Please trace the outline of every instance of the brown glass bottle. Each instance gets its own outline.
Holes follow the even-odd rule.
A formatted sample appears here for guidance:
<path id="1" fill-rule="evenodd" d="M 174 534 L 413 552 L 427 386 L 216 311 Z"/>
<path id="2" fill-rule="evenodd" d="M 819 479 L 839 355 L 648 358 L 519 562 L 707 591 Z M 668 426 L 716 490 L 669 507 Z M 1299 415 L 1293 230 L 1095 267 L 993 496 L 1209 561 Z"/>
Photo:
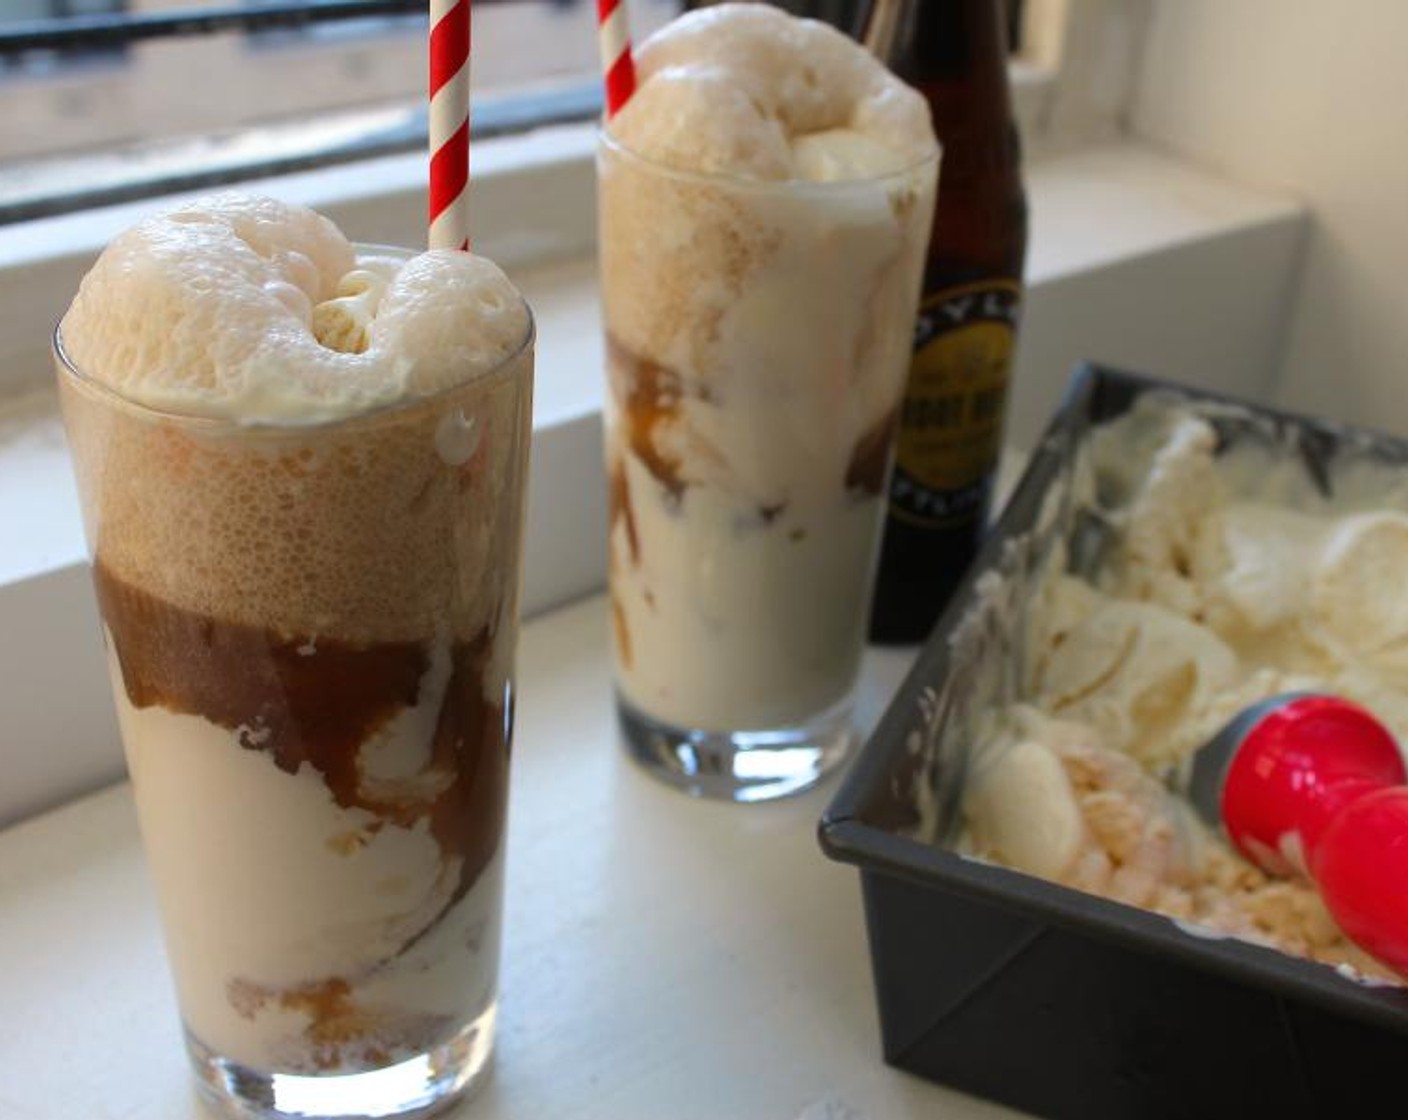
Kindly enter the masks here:
<path id="1" fill-rule="evenodd" d="M 1003 0 L 873 0 L 865 28 L 865 43 L 896 73 L 927 96 L 942 149 L 939 189 L 909 380 L 899 422 L 896 456 L 871 612 L 870 638 L 877 643 L 910 643 L 924 640 L 973 558 L 985 529 L 1000 449 L 1025 266 L 1027 219 L 1018 134 L 1012 114 L 1007 75 L 1007 41 Z"/>

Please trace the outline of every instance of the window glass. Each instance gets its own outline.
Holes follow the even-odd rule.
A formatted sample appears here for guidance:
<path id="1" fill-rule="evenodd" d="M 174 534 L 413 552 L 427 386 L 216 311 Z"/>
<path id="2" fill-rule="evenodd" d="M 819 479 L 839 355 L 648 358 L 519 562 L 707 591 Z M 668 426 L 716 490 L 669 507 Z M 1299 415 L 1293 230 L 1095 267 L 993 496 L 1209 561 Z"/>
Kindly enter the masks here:
<path id="1" fill-rule="evenodd" d="M 129 196 L 135 183 L 165 180 L 169 190 L 206 167 L 227 180 L 270 160 L 270 170 L 290 170 L 301 150 L 312 163 L 424 144 L 427 4 L 407 3 L 404 12 L 288 27 L 239 27 L 213 34 L 150 37 L 124 42 L 113 28 L 96 27 L 90 17 L 160 18 L 176 11 L 289 8 L 289 0 L 0 0 L 0 220 L 36 215 L 35 205 L 54 198 L 53 209 Z M 476 117 L 494 128 L 530 126 L 540 119 L 593 116 L 599 86 L 595 4 L 590 0 L 476 0 L 472 70 Z M 40 20 L 62 20 L 85 30 L 85 36 L 58 48 L 6 49 L 3 33 L 35 29 Z M 679 0 L 629 0 L 633 34 L 643 36 L 679 11 Z"/>

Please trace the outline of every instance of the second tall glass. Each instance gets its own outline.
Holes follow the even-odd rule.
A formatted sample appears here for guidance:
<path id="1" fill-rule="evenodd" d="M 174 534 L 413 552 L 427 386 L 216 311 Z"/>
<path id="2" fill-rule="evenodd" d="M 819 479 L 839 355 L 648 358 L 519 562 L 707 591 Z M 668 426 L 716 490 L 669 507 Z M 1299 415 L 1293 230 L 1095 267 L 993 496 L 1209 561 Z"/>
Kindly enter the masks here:
<path id="1" fill-rule="evenodd" d="M 934 201 L 938 156 L 899 172 L 862 180 L 770 182 L 682 171 L 642 157 L 603 133 L 598 146 L 600 256 L 609 385 L 606 410 L 606 453 L 610 492 L 610 576 L 619 721 L 629 752 L 653 774 L 692 793 L 741 801 L 762 800 L 806 789 L 843 759 L 852 741 L 851 702 L 863 646 L 869 590 Z"/>

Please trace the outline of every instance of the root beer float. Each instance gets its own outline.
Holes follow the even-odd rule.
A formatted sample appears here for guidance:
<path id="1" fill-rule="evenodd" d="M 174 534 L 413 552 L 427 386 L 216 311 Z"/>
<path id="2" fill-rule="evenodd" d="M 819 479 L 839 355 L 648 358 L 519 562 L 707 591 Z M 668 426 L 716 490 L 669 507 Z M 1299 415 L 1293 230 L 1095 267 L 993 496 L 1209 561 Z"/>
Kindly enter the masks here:
<path id="1" fill-rule="evenodd" d="M 794 18 L 766 5 L 726 3 L 688 13 L 646 40 L 634 54 L 637 88 L 610 118 L 599 148 L 600 255 L 609 383 L 606 437 L 611 504 L 610 569 L 616 674 L 624 733 L 633 755 L 661 777 L 695 792 L 751 801 L 803 789 L 840 760 L 849 739 L 849 700 L 861 655 L 868 588 L 933 203 L 938 151 L 926 103 L 854 42 L 824 23 Z"/>
<path id="2" fill-rule="evenodd" d="M 56 336 L 63 406 L 84 510 L 119 719 L 190 1049 L 205 1083 L 238 1072 L 269 1083 L 272 1116 L 279 1079 L 354 1076 L 427 1059 L 426 1101 L 477 1077 L 491 1049 L 495 1009 L 520 548 L 533 361 L 532 317 L 519 294 L 493 263 L 457 250 L 417 255 L 351 245 L 326 218 L 266 199 L 225 194 L 156 216 L 116 238 L 86 277 Z"/>

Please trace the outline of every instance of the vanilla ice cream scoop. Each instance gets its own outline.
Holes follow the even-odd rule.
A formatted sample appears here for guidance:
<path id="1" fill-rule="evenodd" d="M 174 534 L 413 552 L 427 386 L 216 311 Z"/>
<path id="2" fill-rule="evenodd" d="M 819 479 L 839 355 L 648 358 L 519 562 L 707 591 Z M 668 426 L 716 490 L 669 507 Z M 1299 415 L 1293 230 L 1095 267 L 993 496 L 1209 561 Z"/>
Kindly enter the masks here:
<path id="1" fill-rule="evenodd" d="M 687 13 L 642 42 L 636 54 L 637 90 L 610 123 L 611 134 L 630 151 L 682 170 L 773 180 L 805 179 L 824 180 L 872 178 L 914 166 L 933 155 L 937 146 L 925 100 L 845 35 L 821 21 L 795 18 L 761 3 L 721 3 Z"/>
<path id="2" fill-rule="evenodd" d="M 1074 790 L 1058 756 L 1039 739 L 1023 737 L 1001 751 L 991 765 L 972 779 L 965 800 L 965 810 L 976 846 L 1017 868 L 1059 882 L 1076 861 L 1085 834 Z"/>
<path id="3" fill-rule="evenodd" d="M 1338 523 L 1328 535 L 1310 582 L 1310 613 L 1313 627 L 1346 659 L 1359 658 L 1408 665 L 1408 600 L 1396 591 L 1408 570 L 1408 515 L 1383 510 L 1349 517 Z"/>
<path id="4" fill-rule="evenodd" d="M 65 356 L 84 374 L 151 408 L 256 423 L 314 423 L 433 393 L 495 369 L 529 337 L 529 312 L 504 273 L 492 262 L 465 252 L 441 249 L 407 259 L 372 249 L 360 254 L 331 221 L 308 209 L 256 196 L 227 193 L 150 217 L 112 240 L 84 279 L 59 328 Z"/>
<path id="5" fill-rule="evenodd" d="M 1220 629 L 1259 632 L 1275 629 L 1298 618 L 1309 595 L 1310 565 L 1326 534 L 1325 520 L 1293 510 L 1259 503 L 1232 503 L 1215 519 L 1221 561 L 1211 579 L 1208 597 L 1219 612 L 1216 619 Z"/>
<path id="6" fill-rule="evenodd" d="M 364 266 L 345 274 L 339 282 L 336 296 L 312 308 L 311 325 L 314 336 L 323 347 L 342 353 L 363 353 L 370 343 L 371 328 L 379 305 L 394 272 Z"/>
<path id="7" fill-rule="evenodd" d="M 1237 656 L 1215 634 L 1158 605 L 1122 600 L 1105 600 L 1068 633 L 1059 650 L 1051 656 L 1040 684 L 1043 706 L 1056 715 L 1086 720 L 1100 729 L 1112 745 L 1152 762 L 1169 761 L 1168 744 L 1184 721 L 1207 706 L 1218 693 L 1233 684 L 1238 668 Z"/>

